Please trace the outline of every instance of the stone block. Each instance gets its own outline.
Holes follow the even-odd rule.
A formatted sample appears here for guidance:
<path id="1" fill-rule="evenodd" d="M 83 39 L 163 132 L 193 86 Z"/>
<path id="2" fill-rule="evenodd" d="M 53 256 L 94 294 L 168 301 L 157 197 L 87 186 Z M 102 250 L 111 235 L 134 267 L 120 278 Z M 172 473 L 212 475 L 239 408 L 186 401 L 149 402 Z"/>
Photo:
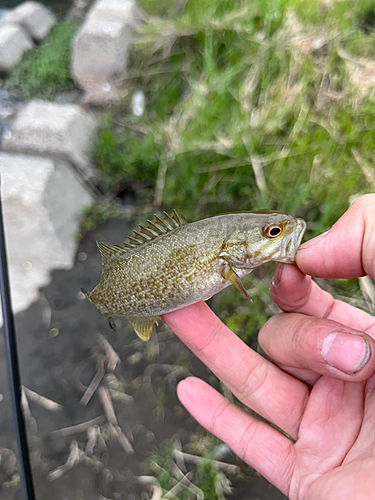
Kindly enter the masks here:
<path id="1" fill-rule="evenodd" d="M 145 17 L 141 10 L 133 0 L 98 0 L 92 7 L 87 15 L 87 19 L 92 19 L 101 21 L 120 22 L 123 24 L 134 26 L 140 22 Z"/>
<path id="2" fill-rule="evenodd" d="M 131 35 L 132 29 L 140 23 L 145 16 L 142 11 L 133 0 L 98 0 L 89 11 L 85 22 L 77 34 L 73 42 L 71 68 L 72 76 L 78 86 L 86 91 L 84 101 L 102 104 L 118 99 L 121 89 L 121 83 L 126 74 L 126 70 L 129 46 L 132 40 Z"/>
<path id="3" fill-rule="evenodd" d="M 21 4 L 2 19 L 1 22 L 5 24 L 6 23 L 16 24 L 23 28 L 34 40 L 39 41 L 43 40 L 48 34 L 53 25 L 56 23 L 56 18 L 45 6 L 36 2 L 30 1 Z"/>
<path id="4" fill-rule="evenodd" d="M 28 307 L 37 297 L 39 288 L 47 285 L 50 280 L 50 271 L 54 269 L 69 269 L 73 265 L 77 244 L 73 236 L 78 224 L 83 206 L 91 203 L 91 195 L 81 183 L 68 163 L 58 160 L 0 153 L 0 166 L 3 208 L 13 307 L 18 312 Z"/>
<path id="5" fill-rule="evenodd" d="M 97 129 L 97 122 L 93 116 L 77 105 L 69 104 L 48 103 L 39 101 L 32 101 L 19 111 L 9 131 L 4 134 L 2 147 L 5 152 L 24 153 L 32 155 L 45 156 L 67 160 L 81 170 L 85 176 L 90 176 L 92 172 L 88 155 Z"/>
<path id="6" fill-rule="evenodd" d="M 119 21 L 102 21 L 94 19 L 88 19 L 81 28 L 73 41 L 72 54 L 72 75 L 77 84 L 84 89 L 94 83 L 104 84 L 113 80 L 119 79 L 125 75 L 128 53 L 128 48 L 131 40 L 130 35 L 129 28 Z"/>
<path id="7" fill-rule="evenodd" d="M 25 51 L 33 47 L 33 42 L 25 31 L 17 25 L 8 24 L 0 24 L 0 71 L 10 71 L 19 61 Z"/>

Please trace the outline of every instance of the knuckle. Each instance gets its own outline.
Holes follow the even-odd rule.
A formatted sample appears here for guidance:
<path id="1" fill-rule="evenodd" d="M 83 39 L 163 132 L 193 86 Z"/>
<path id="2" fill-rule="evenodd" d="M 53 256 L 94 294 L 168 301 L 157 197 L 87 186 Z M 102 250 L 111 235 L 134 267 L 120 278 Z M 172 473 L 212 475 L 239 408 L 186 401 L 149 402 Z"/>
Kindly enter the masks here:
<path id="1" fill-rule="evenodd" d="M 244 457 L 245 461 L 249 455 L 249 450 L 252 450 L 252 443 L 256 434 L 258 423 L 256 420 L 251 420 L 245 429 L 242 435 L 240 443 L 241 443 L 240 453 L 240 457 Z"/>
<path id="2" fill-rule="evenodd" d="M 197 345 L 197 352 L 201 355 L 205 353 L 215 341 L 215 340 L 220 333 L 222 329 L 224 326 L 222 322 L 217 318 L 217 320 L 212 327 L 210 332 L 208 332 L 206 337 L 198 347 Z"/>
<path id="3" fill-rule="evenodd" d="M 354 201 L 351 206 L 352 211 L 353 210 L 357 210 L 363 212 L 367 212 L 367 211 L 370 207 L 373 208 L 375 207 L 375 194 L 367 194 L 362 196 L 361 196 Z"/>
<path id="4" fill-rule="evenodd" d="M 268 367 L 263 358 L 260 357 L 258 362 L 247 372 L 243 378 L 243 382 L 239 388 L 239 399 L 244 402 L 249 402 L 252 397 L 256 394 L 260 392 L 263 387 L 265 387 L 268 376 Z"/>

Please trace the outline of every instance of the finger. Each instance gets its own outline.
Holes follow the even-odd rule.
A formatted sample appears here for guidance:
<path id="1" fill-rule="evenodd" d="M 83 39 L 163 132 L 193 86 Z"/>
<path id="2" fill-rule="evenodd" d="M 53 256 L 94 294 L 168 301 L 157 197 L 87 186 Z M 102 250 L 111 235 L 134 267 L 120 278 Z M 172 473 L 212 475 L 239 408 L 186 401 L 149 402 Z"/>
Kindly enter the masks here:
<path id="1" fill-rule="evenodd" d="M 344 463 L 349 463 L 354 460 L 359 456 L 366 457 L 373 455 L 373 446 L 369 446 L 369 443 L 373 442 L 373 433 L 375 426 L 375 376 L 366 383 L 363 400 L 363 407 L 364 409 L 361 427 L 354 445 L 346 456 L 344 462 Z"/>
<path id="2" fill-rule="evenodd" d="M 294 477 L 300 479 L 293 482 L 293 486 L 289 493 L 290 498 L 312 499 L 319 500 L 331 498 L 330 496 L 311 496 L 307 494 L 311 487 L 320 478 L 324 481 L 325 474 L 329 477 L 330 471 L 340 468 L 355 443 L 362 426 L 363 418 L 363 395 L 365 383 L 349 383 L 329 377 L 322 376 L 313 387 L 299 433 L 299 437 L 294 447 L 296 458 L 296 466 L 294 470 Z M 359 498 L 359 496 L 347 496 L 343 491 L 342 499 Z"/>
<path id="3" fill-rule="evenodd" d="M 301 271 L 308 275 L 324 278 L 354 278 L 366 275 L 375 278 L 375 261 L 374 257 L 375 243 L 374 217 L 375 213 L 375 193 L 358 198 L 348 210 L 332 227 L 329 231 L 307 242 L 300 247 L 296 256 L 296 262 Z"/>
<path id="4" fill-rule="evenodd" d="M 308 387 L 300 381 L 282 371 L 272 363 L 266 360 L 248 347 L 222 323 L 204 302 L 200 302 L 191 306 L 163 315 L 163 319 L 180 338 L 215 374 L 233 393 L 242 402 L 293 437 L 296 437 L 300 421 L 308 396 Z"/>
<path id="5" fill-rule="evenodd" d="M 181 402 L 200 424 L 223 441 L 241 458 L 285 494 L 289 492 L 290 476 L 294 466 L 293 443 L 284 435 L 267 424 L 256 419 L 232 404 L 221 395 L 203 381 L 195 378 L 189 378 L 179 383 L 178 395 Z"/>
<path id="6" fill-rule="evenodd" d="M 369 379 L 375 372 L 375 341 L 369 336 L 357 330 L 352 329 L 332 320 L 320 319 L 297 313 L 282 313 L 272 317 L 261 329 L 258 338 L 259 344 L 268 357 L 277 362 L 292 368 L 305 369 L 324 375 L 328 375 L 341 380 L 356 382 Z"/>
<path id="7" fill-rule="evenodd" d="M 323 290 L 295 265 L 279 264 L 274 277 L 271 282 L 270 293 L 272 299 L 284 312 L 298 312 L 320 318 L 325 318 L 337 321 L 350 327 L 367 333 L 375 338 L 375 318 L 367 313 L 339 300 L 334 300 L 332 296 L 327 292 Z"/>

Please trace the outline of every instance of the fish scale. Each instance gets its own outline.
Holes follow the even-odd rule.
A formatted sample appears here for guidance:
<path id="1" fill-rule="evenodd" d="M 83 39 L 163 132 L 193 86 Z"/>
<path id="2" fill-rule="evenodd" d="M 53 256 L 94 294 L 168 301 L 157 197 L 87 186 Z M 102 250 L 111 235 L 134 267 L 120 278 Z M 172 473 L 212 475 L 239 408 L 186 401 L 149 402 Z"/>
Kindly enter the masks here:
<path id="1" fill-rule="evenodd" d="M 148 227 L 143 226 L 121 246 L 98 243 L 103 262 L 101 281 L 91 293 L 84 291 L 85 295 L 114 328 L 113 316 L 125 316 L 133 326 L 137 334 L 145 341 L 149 338 L 154 325 L 161 315 L 208 298 L 233 283 L 241 293 L 248 297 L 240 279 L 262 263 L 272 260 L 289 263 L 293 262 L 306 225 L 304 221 L 278 212 L 268 211 L 233 213 L 216 216 L 188 223 L 174 211 L 171 216 L 165 212 L 163 218 L 156 216 L 154 221 L 148 221 Z"/>

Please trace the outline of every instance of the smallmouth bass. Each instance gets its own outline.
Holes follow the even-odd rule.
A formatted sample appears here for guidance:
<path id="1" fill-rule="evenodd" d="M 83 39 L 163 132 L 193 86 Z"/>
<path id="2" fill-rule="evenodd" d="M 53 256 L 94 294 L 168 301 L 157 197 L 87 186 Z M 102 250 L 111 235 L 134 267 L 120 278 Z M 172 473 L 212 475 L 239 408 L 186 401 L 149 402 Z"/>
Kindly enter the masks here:
<path id="1" fill-rule="evenodd" d="M 174 211 L 172 216 L 165 212 L 163 218 L 156 216 L 154 221 L 148 220 L 148 227 L 140 226 L 140 230 L 122 246 L 97 243 L 102 257 L 102 274 L 100 282 L 91 293 L 82 290 L 93 305 L 108 321 L 111 327 L 116 329 L 112 316 L 125 316 L 141 339 L 148 340 L 155 324 L 159 321 L 161 315 L 209 298 L 231 284 L 251 301 L 241 282 L 241 278 L 248 274 L 256 267 L 271 260 L 286 263 L 292 263 L 306 227 L 304 220 L 273 211 L 263 210 L 256 212 L 231 213 L 212 217 L 188 223 Z"/>

